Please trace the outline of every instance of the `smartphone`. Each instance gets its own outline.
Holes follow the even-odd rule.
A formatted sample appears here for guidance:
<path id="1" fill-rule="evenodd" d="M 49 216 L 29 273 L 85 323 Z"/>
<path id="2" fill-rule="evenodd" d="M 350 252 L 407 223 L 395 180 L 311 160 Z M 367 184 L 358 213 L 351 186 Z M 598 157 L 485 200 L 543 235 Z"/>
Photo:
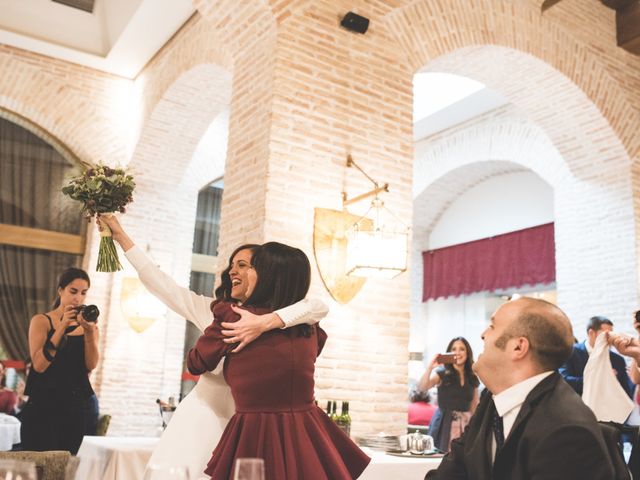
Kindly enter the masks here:
<path id="1" fill-rule="evenodd" d="M 455 363 L 456 358 L 456 354 L 454 353 L 442 353 L 444 354 L 439 354 L 437 357 L 437 362 L 441 364 L 451 364 Z"/>

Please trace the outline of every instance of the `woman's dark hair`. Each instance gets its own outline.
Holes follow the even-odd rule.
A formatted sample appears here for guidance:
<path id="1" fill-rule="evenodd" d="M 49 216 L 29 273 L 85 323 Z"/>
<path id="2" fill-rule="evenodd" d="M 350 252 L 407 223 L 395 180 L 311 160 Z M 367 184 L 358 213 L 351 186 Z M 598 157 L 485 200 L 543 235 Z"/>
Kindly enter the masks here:
<path id="1" fill-rule="evenodd" d="M 218 288 L 215 289 L 215 295 L 216 301 L 230 301 L 235 302 L 236 300 L 231 297 L 232 284 L 229 273 L 231 269 L 231 264 L 235 256 L 242 250 L 250 250 L 253 256 L 259 245 L 255 244 L 245 244 L 235 249 L 232 253 L 229 258 L 228 266 L 226 268 L 221 274 L 221 282 Z M 251 263 L 253 264 L 253 259 Z"/>
<path id="2" fill-rule="evenodd" d="M 273 310 L 277 310 L 293 304 L 304 299 L 310 287 L 311 269 L 309 259 L 302 250 L 277 242 L 269 242 L 253 250 L 252 265 L 257 275 L 257 280 L 255 288 L 244 304 L 258 306 L 267 307 Z M 313 328 L 308 325 L 300 325 L 295 328 L 305 336 L 311 335 Z"/>
<path id="3" fill-rule="evenodd" d="M 465 382 L 470 382 L 473 387 L 479 386 L 479 380 L 473 371 L 472 366 L 474 362 L 472 349 L 468 341 L 464 337 L 458 336 L 460 337 L 454 337 L 449 343 L 446 350 L 447 352 L 451 352 L 455 342 L 459 341 L 463 343 L 466 349 L 467 356 L 464 367 Z M 445 375 L 449 375 L 457 377 L 457 372 L 452 364 L 445 364 Z"/>
<path id="4" fill-rule="evenodd" d="M 89 276 L 84 270 L 74 267 L 70 267 L 63 271 L 59 276 L 56 291 L 59 289 L 63 289 L 72 282 L 77 279 L 81 279 L 86 281 L 90 287 L 91 284 Z M 58 293 L 53 305 L 53 308 L 56 308 L 60 306 L 60 297 Z"/>

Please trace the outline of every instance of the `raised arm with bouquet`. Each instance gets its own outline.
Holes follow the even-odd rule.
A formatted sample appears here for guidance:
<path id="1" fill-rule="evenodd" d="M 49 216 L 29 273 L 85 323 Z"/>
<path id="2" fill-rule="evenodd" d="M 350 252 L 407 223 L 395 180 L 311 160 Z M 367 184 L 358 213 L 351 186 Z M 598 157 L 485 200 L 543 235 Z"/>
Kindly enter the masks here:
<path id="1" fill-rule="evenodd" d="M 97 214 L 107 215 L 117 212 L 124 213 L 126 205 L 133 201 L 132 195 L 135 185 L 133 177 L 124 168 L 114 168 L 100 164 L 93 166 L 88 166 L 81 175 L 71 178 L 68 184 L 62 188 L 62 193 L 77 201 L 82 202 L 82 210 L 89 219 Z M 106 225 L 101 231 L 101 238 L 96 269 L 99 272 L 114 272 L 122 269 L 110 231 Z"/>

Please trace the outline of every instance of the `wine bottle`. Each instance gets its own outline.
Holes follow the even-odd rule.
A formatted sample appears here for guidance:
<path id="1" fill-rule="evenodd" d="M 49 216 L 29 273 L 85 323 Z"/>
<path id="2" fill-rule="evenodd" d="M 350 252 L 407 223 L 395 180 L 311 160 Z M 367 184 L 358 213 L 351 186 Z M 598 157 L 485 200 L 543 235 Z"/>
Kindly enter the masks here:
<path id="1" fill-rule="evenodd" d="M 330 418 L 335 422 L 337 419 L 337 402 L 335 401 L 330 402 L 332 403 Z"/>
<path id="2" fill-rule="evenodd" d="M 347 436 L 350 436 L 351 419 L 349 413 L 349 401 L 342 401 L 342 405 L 341 414 L 337 418 L 336 424 L 341 428 Z"/>

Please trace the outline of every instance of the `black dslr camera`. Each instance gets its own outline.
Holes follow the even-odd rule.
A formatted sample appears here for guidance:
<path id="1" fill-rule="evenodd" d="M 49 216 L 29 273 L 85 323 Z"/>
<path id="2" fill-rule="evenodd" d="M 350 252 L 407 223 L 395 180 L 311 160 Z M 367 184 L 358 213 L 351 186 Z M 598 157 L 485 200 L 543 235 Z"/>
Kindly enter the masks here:
<path id="1" fill-rule="evenodd" d="M 98 317 L 100 313 L 98 307 L 95 305 L 80 305 L 76 307 L 76 314 L 82 313 L 84 319 L 88 322 L 94 323 L 97 322 Z"/>

